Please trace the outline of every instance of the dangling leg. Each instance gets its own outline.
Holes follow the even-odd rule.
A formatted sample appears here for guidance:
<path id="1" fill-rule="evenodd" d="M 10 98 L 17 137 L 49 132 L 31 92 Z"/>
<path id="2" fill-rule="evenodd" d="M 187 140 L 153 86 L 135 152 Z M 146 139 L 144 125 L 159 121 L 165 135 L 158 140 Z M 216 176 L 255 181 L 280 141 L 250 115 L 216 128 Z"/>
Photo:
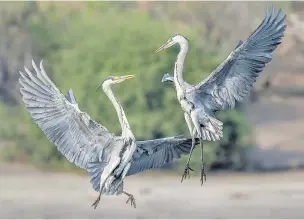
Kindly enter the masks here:
<path id="1" fill-rule="evenodd" d="M 184 173 L 182 177 L 181 181 L 182 183 L 184 179 L 186 179 L 187 175 L 189 179 L 190 178 L 190 174 L 189 170 L 194 171 L 189 165 L 190 161 L 193 151 L 195 144 L 195 137 L 196 136 L 192 135 L 192 144 L 190 152 L 185 168 Z M 192 133 L 194 133 L 193 131 Z"/>
<path id="2" fill-rule="evenodd" d="M 131 206 L 135 206 L 133 207 L 136 208 L 136 204 L 135 199 L 133 195 L 128 193 L 124 191 L 123 192 L 124 194 L 128 196 L 128 200 L 125 202 L 128 203 L 130 201 Z M 122 179 L 125 177 L 128 172 L 128 171 L 131 166 L 131 162 L 129 162 L 124 169 L 122 175 Z"/>
<path id="3" fill-rule="evenodd" d="M 99 195 L 96 200 L 92 205 L 94 208 L 95 210 L 98 205 L 99 204 L 102 192 L 105 186 L 106 181 L 107 181 L 114 169 L 118 166 L 120 162 L 120 158 L 118 157 L 112 156 L 111 161 L 110 159 L 109 163 L 104 169 L 101 175 L 100 180 L 101 187 L 100 188 Z"/>
<path id="4" fill-rule="evenodd" d="M 123 192 L 124 194 L 128 196 L 128 198 L 126 202 L 127 203 L 130 201 L 131 206 L 135 206 L 133 207 L 136 208 L 136 204 L 135 199 L 133 195 L 128 193 L 124 191 Z"/>
<path id="5" fill-rule="evenodd" d="M 203 154 L 203 145 L 202 140 L 200 140 L 201 154 L 201 185 L 203 185 L 203 182 L 206 181 L 206 175 L 204 171 L 204 167 Z"/>
<path id="6" fill-rule="evenodd" d="M 95 210 L 98 205 L 99 204 L 102 192 L 105 185 L 105 183 L 103 183 L 99 193 L 99 195 L 95 201 L 92 205 L 92 208 L 93 206 Z"/>
<path id="7" fill-rule="evenodd" d="M 205 132 L 207 131 L 203 129 L 205 128 L 201 128 L 201 124 L 198 122 L 202 120 L 202 116 L 204 112 L 203 111 L 198 109 L 192 112 L 191 117 L 193 124 L 196 130 L 197 133 L 198 131 L 198 137 L 200 138 L 201 156 L 201 186 L 203 183 L 205 179 L 206 182 L 206 175 L 204 170 L 203 153 L 203 146 L 202 141 L 208 139 L 209 139 L 208 133 Z"/>
<path id="8" fill-rule="evenodd" d="M 194 171 L 189 165 L 192 154 L 195 144 L 195 131 L 192 126 L 191 121 L 191 120 L 190 116 L 186 113 L 184 113 L 184 116 L 189 129 L 190 133 L 192 137 L 192 144 L 190 152 L 187 163 L 186 164 L 184 172 L 182 176 L 181 182 L 183 182 L 184 178 L 185 180 L 188 175 L 188 178 L 190 178 L 190 174 L 189 170 Z"/>

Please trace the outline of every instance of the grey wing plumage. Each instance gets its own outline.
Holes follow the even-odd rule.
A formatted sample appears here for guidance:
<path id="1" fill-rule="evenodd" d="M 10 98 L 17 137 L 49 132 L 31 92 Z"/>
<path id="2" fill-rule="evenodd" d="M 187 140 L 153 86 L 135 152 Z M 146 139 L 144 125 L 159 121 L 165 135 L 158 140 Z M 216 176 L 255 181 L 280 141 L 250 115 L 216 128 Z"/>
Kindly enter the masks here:
<path id="1" fill-rule="evenodd" d="M 189 154 L 191 149 L 192 143 L 192 139 L 188 139 L 179 137 L 169 137 L 167 138 L 158 139 L 143 141 L 136 141 L 137 148 L 133 155 L 133 161 L 131 166 L 127 174 L 127 176 L 150 169 L 155 168 L 160 168 L 166 164 L 174 160 L 179 158 L 183 155 Z M 199 144 L 199 140 L 197 137 L 195 140 L 195 145 Z"/>
<path id="2" fill-rule="evenodd" d="M 263 22 L 259 26 L 249 37 L 245 42 L 240 41 L 235 49 L 222 64 L 217 67 L 206 79 L 194 87 L 194 90 L 200 94 L 201 93 L 212 95 L 210 106 L 215 110 L 225 110 L 228 108 L 234 108 L 235 104 L 235 100 L 240 101 L 248 94 L 260 72 L 264 69 L 265 65 L 272 60 L 272 53 L 277 47 L 280 44 L 283 37 L 286 26 L 284 22 L 286 15 L 281 16 L 281 10 L 275 15 L 273 6 L 270 15 L 267 8 Z"/>
<path id="3" fill-rule="evenodd" d="M 40 62 L 40 70 L 32 60 L 32 64 L 35 71 L 34 74 L 25 67 L 26 73 L 20 71 L 20 76 L 19 81 L 21 85 L 20 91 L 26 107 L 34 121 L 38 125 L 48 138 L 52 142 L 56 145 L 58 150 L 72 163 L 81 168 L 87 169 L 88 163 L 92 156 L 101 158 L 104 149 L 110 141 L 114 138 L 113 134 L 109 133 L 107 129 L 91 119 L 88 114 L 79 110 L 78 105 L 71 89 L 70 90 L 65 97 L 59 90 L 47 75 L 43 67 L 42 61 Z"/>
<path id="4" fill-rule="evenodd" d="M 73 92 L 71 88 L 70 88 L 67 93 L 66 96 L 65 96 L 68 101 L 72 104 L 73 104 L 77 105 L 78 108 L 78 105 L 78 104 L 75 97 Z"/>

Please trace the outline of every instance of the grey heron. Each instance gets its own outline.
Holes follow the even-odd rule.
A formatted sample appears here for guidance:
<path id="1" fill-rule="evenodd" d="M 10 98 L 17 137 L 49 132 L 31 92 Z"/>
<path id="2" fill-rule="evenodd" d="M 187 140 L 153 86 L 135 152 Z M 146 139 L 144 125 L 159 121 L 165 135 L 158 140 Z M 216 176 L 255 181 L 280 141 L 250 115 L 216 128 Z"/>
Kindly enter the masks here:
<path id="1" fill-rule="evenodd" d="M 182 72 L 185 58 L 188 51 L 188 39 L 180 34 L 174 34 L 165 43 L 154 52 L 157 53 L 174 45 L 179 44 L 180 50 L 175 63 L 173 80 L 178 100 L 184 112 L 184 116 L 192 137 L 198 136 L 201 140 L 215 141 L 220 139 L 223 135 L 222 129 L 224 124 L 216 118 L 216 112 L 220 111 L 224 111 L 230 108 L 234 108 L 236 101 L 242 101 L 244 97 L 248 94 L 259 74 L 272 59 L 272 53 L 282 41 L 286 27 L 284 22 L 286 15 L 282 16 L 281 9 L 275 14 L 273 5 L 270 14 L 267 7 L 264 19 L 255 31 L 250 35 L 246 41 L 240 41 L 224 62 L 223 62 L 205 79 L 196 85 L 191 85 L 184 81 Z M 207 179 L 204 171 L 203 154 L 203 145 L 201 145 L 201 184 Z M 191 149 L 181 182 L 189 174 L 189 170 L 193 170 L 189 166 L 192 153 Z M 161 82 L 173 82 L 169 74 L 165 74 Z"/>
<path id="2" fill-rule="evenodd" d="M 92 187 L 99 195 L 93 205 L 95 210 L 102 194 L 109 195 L 117 195 L 124 194 L 128 196 L 127 202 L 136 207 L 135 200 L 133 195 L 124 191 L 123 182 L 125 176 L 129 176 L 148 169 L 159 168 L 184 154 L 190 154 L 192 140 L 183 138 L 179 136 L 150 140 L 140 141 L 136 141 L 122 107 L 112 91 L 111 86 L 134 77 L 134 75 L 120 76 L 110 76 L 105 79 L 99 88 L 102 87 L 105 93 L 111 101 L 117 113 L 122 132 L 121 136 L 116 136 L 108 131 L 105 127 L 97 123 L 86 113 L 81 111 L 71 88 L 65 97 L 48 76 L 41 60 L 39 68 L 32 59 L 32 65 L 35 71 L 31 72 L 28 68 L 25 67 L 25 72 L 20 71 L 20 76 L 19 81 L 21 85 L 20 91 L 25 105 L 32 118 L 48 138 L 66 158 L 70 162 L 81 168 L 86 170 L 90 174 Z M 197 139 L 195 144 L 199 144 L 199 139 Z"/>

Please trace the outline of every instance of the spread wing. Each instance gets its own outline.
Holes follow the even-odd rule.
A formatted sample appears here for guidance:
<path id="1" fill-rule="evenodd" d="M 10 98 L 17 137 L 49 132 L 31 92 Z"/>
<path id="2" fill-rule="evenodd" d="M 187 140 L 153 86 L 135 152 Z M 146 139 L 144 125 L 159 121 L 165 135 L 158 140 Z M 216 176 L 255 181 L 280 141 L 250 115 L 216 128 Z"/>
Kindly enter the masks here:
<path id="1" fill-rule="evenodd" d="M 32 63 L 35 73 L 33 73 L 25 67 L 25 73 L 21 71 L 19 81 L 21 85 L 20 91 L 26 107 L 32 118 L 48 138 L 48 139 L 56 145 L 58 150 L 71 162 L 81 168 L 87 169 L 88 162 L 93 155 L 101 158 L 103 150 L 110 142 L 114 138 L 113 134 L 109 133 L 107 129 L 91 119 L 88 114 L 79 110 L 76 100 L 71 90 L 67 93 L 66 97 L 63 95 L 47 75 L 43 67 L 42 60 L 40 63 L 40 70 L 36 65 L 33 60 Z"/>
<path id="2" fill-rule="evenodd" d="M 191 149 L 192 143 L 192 139 L 188 139 L 179 137 L 170 137 L 166 138 L 158 139 L 143 141 L 136 141 L 137 148 L 133 155 L 133 162 L 127 174 L 127 176 L 150 169 L 155 168 L 160 168 L 166 164 L 176 159 L 180 158 L 182 155 L 189 154 Z M 195 145 L 199 144 L 199 139 L 195 139 Z"/>
<path id="3" fill-rule="evenodd" d="M 265 17 L 263 21 L 259 26 L 249 37 L 245 42 L 240 41 L 235 49 L 222 64 L 221 64 L 203 81 L 194 87 L 194 89 L 199 95 L 208 94 L 212 97 L 209 103 L 214 110 L 225 110 L 228 108 L 234 108 L 235 104 L 235 100 L 240 101 L 248 94 L 260 72 L 265 68 L 266 63 L 269 63 L 272 59 L 272 53 L 277 47 L 280 44 L 283 37 L 286 26 L 284 22 L 286 15 L 281 16 L 281 10 L 275 15 L 273 6 L 270 15 L 267 8 Z"/>

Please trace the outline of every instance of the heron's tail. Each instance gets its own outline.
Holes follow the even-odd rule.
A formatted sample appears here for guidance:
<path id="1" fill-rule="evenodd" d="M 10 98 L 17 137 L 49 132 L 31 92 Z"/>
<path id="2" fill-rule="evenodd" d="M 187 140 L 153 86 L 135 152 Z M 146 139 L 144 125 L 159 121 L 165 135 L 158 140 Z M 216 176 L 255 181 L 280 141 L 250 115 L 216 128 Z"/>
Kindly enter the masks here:
<path id="1" fill-rule="evenodd" d="M 90 181 L 94 190 L 97 192 L 100 190 L 100 186 L 101 174 L 103 171 L 103 167 L 100 162 L 90 162 L 88 165 L 87 169 L 91 177 L 91 181 Z M 122 193 L 123 191 L 123 180 L 120 178 L 115 178 L 112 176 L 108 176 L 110 177 L 106 179 L 105 186 L 103 189 L 102 194 L 107 195 L 118 195 Z"/>
<path id="2" fill-rule="evenodd" d="M 92 188 L 99 193 L 102 187 L 102 192 L 100 193 L 107 195 L 117 195 L 122 193 L 123 187 L 123 182 L 121 178 L 119 177 L 114 177 L 113 174 L 113 170 L 119 165 L 120 159 L 117 157 L 112 156 L 110 161 L 105 160 L 101 161 L 100 160 L 95 158 L 88 162 L 86 169 L 91 177 L 91 180 Z"/>
<path id="3" fill-rule="evenodd" d="M 103 194 L 108 196 L 109 195 L 119 195 L 123 192 L 123 188 L 124 184 L 122 179 L 120 178 L 115 178 L 112 176 L 107 180 L 106 185 L 106 186 L 103 191 Z"/>
<path id="4" fill-rule="evenodd" d="M 220 140 L 221 137 L 223 137 L 223 130 L 222 132 L 223 127 L 223 123 L 215 118 L 209 116 L 207 122 L 205 122 L 203 127 L 201 127 L 201 135 L 203 140 L 214 141 Z"/>

